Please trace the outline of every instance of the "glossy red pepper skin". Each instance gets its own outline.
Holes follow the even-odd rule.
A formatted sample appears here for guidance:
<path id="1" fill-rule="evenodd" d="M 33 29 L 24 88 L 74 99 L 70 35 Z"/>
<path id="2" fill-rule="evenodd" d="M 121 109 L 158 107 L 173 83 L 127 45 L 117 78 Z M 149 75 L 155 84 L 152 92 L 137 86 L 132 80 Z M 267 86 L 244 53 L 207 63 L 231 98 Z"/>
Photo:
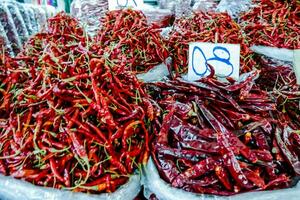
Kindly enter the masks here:
<path id="1" fill-rule="evenodd" d="M 163 82 L 151 83 L 146 86 L 153 98 L 163 110 L 157 123 L 158 131 L 154 138 L 154 144 L 152 144 L 152 155 L 156 166 L 162 178 L 174 187 L 180 188 L 187 191 L 207 194 L 228 195 L 249 191 L 266 190 L 267 188 L 274 189 L 291 186 L 290 177 L 294 177 L 297 172 L 300 148 L 295 148 L 300 140 L 292 128 L 300 126 L 290 119 L 287 114 L 281 111 L 278 102 L 283 103 L 283 99 L 276 99 L 276 95 L 261 88 L 262 83 L 260 82 L 259 71 L 249 73 L 244 77 L 245 83 L 231 80 L 228 84 L 209 77 L 193 82 L 188 82 L 179 78 Z M 285 109 L 296 108 L 297 103 L 292 99 L 297 93 L 297 86 L 294 87 L 295 92 L 285 92 L 290 97 Z M 288 76 L 286 81 L 293 81 L 294 76 Z M 278 180 L 286 180 L 285 184 L 280 184 Z M 264 80 L 268 77 L 264 71 Z M 283 85 L 281 79 L 278 83 Z M 259 80 L 259 85 L 254 81 Z"/>

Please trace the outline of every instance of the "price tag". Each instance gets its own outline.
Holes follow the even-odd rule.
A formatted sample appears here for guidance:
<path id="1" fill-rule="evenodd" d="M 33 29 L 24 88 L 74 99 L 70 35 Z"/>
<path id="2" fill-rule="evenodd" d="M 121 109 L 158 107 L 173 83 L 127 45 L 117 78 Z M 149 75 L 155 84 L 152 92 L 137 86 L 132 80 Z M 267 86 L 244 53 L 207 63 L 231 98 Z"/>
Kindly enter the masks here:
<path id="1" fill-rule="evenodd" d="M 224 80 L 227 77 L 231 77 L 237 80 L 239 79 L 240 57 L 240 44 L 230 44 L 210 43 L 194 42 L 189 44 L 189 57 L 188 80 L 193 81 L 198 80 L 203 77 L 210 75 L 211 71 L 210 65 L 215 70 L 215 74 L 220 80 Z"/>
<path id="2" fill-rule="evenodd" d="M 294 62 L 294 69 L 296 76 L 297 80 L 297 84 L 300 84 L 300 49 L 296 50 L 294 50 L 294 60 L 293 58 Z"/>
<path id="3" fill-rule="evenodd" d="M 126 8 L 139 8 L 143 6 L 143 0 L 111 0 L 107 1 L 109 2 L 109 10 L 116 10 Z"/>

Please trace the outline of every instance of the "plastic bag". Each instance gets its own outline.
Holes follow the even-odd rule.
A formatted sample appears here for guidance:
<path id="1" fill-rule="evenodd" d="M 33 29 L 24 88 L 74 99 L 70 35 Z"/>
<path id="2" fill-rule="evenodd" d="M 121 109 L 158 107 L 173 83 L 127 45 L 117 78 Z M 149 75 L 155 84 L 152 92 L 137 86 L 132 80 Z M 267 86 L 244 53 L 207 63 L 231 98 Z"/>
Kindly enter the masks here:
<path id="1" fill-rule="evenodd" d="M 190 16 L 192 13 L 192 6 L 191 8 L 192 1 L 190 0 L 176 0 L 175 15 L 176 18 L 180 18 L 184 16 Z"/>
<path id="2" fill-rule="evenodd" d="M 33 34 L 33 30 L 32 27 L 31 22 L 28 11 L 25 9 L 25 5 L 23 4 L 18 3 L 16 4 L 24 21 L 29 36 Z"/>
<path id="3" fill-rule="evenodd" d="M 135 198 L 140 191 L 140 175 L 132 175 L 127 183 L 119 188 L 119 189 L 112 193 L 107 193 L 98 195 L 79 193 L 72 192 L 63 190 L 59 190 L 51 188 L 47 188 L 33 185 L 24 181 L 15 179 L 11 177 L 7 177 L 0 174 L 0 199 L 11 200 L 33 200 L 31 199 L 40 200 L 44 200 L 48 199 L 55 200 L 75 200 L 73 199 L 80 200 L 131 200 Z"/>
<path id="4" fill-rule="evenodd" d="M 290 62 L 293 62 L 293 50 L 281 48 L 272 47 L 262 46 L 257 46 L 255 45 L 251 47 L 251 50 L 255 52 L 256 53 L 264 55 L 268 57 L 273 58 L 279 60 Z"/>
<path id="5" fill-rule="evenodd" d="M 151 82 L 156 82 L 162 80 L 164 77 L 169 75 L 168 67 L 163 63 L 154 67 L 146 73 L 136 75 L 138 76 L 136 77 L 146 83 Z M 172 58 L 168 58 L 166 62 L 167 64 L 170 63 L 170 59 Z"/>
<path id="6" fill-rule="evenodd" d="M 2 24 L 0 22 L 0 51 L 1 51 L 0 53 L 1 55 L 3 50 L 11 56 L 14 56 L 14 54 L 11 47 L 10 43 L 7 37 L 6 33 Z"/>
<path id="7" fill-rule="evenodd" d="M 220 0 L 197 0 L 194 5 L 193 7 L 193 11 L 213 11 L 217 8 L 219 1 Z"/>
<path id="8" fill-rule="evenodd" d="M 14 2 L 8 2 L 4 4 L 10 12 L 11 15 L 14 22 L 15 27 L 18 34 L 18 36 L 20 39 L 21 43 L 25 43 L 27 40 L 29 36 L 28 37 L 28 32 L 26 26 L 18 8 L 16 3 Z"/>
<path id="9" fill-rule="evenodd" d="M 56 11 L 55 7 L 49 5 L 45 5 L 43 6 L 42 7 L 45 12 L 46 16 L 46 18 L 49 18 L 55 15 Z"/>
<path id="10" fill-rule="evenodd" d="M 165 0 L 158 0 L 158 5 L 160 9 L 167 9 L 171 11 L 173 15 L 175 12 L 176 3 L 175 1 Z"/>
<path id="11" fill-rule="evenodd" d="M 5 4 L 0 4 L 0 21 L 3 26 L 7 36 L 9 42 L 15 55 L 20 52 L 21 48 L 21 42 L 18 36 L 17 30 L 16 29 L 12 18 L 10 13 Z"/>
<path id="12" fill-rule="evenodd" d="M 100 21 L 101 17 L 103 17 L 108 10 L 108 0 L 74 0 L 71 5 L 71 14 L 75 17 L 79 19 L 79 20 L 86 29 L 89 34 L 93 36 L 95 35 L 100 28 Z"/>
<path id="13" fill-rule="evenodd" d="M 147 18 L 147 20 L 149 24 L 152 23 L 156 24 L 159 28 L 162 28 L 170 26 L 172 19 L 173 15 L 171 11 L 167 9 L 157 9 L 154 8 L 150 9 L 142 9 L 143 12 Z"/>
<path id="14" fill-rule="evenodd" d="M 246 11 L 252 6 L 253 6 L 252 0 L 246 0 L 240 1 L 242 0 L 221 0 L 221 1 L 217 7 L 217 9 L 216 10 L 220 12 L 227 12 L 231 17 L 235 19 L 238 18 L 239 14 Z"/>
<path id="15" fill-rule="evenodd" d="M 241 200 L 280 200 L 284 199 L 295 200 L 299 200 L 300 192 L 300 182 L 295 187 L 291 188 L 278 190 L 257 192 L 250 192 L 236 195 L 228 197 L 215 196 L 211 195 L 206 195 L 196 194 L 184 191 L 180 189 L 172 188 L 171 186 L 161 179 L 156 168 L 151 158 L 143 172 L 142 184 L 144 185 L 144 194 L 147 199 L 150 195 L 154 193 L 159 200 L 181 200 L 185 199 L 192 200 Z"/>
<path id="16" fill-rule="evenodd" d="M 37 21 L 35 17 L 34 9 L 33 9 L 31 5 L 27 4 L 25 6 L 26 11 L 27 10 L 29 18 L 31 23 L 33 34 L 37 32 L 38 32 L 39 28 Z"/>
<path id="17" fill-rule="evenodd" d="M 33 6 L 34 11 L 36 20 L 39 28 L 38 31 L 42 29 L 42 28 L 46 22 L 47 18 L 46 19 L 46 14 L 42 7 L 40 6 Z"/>

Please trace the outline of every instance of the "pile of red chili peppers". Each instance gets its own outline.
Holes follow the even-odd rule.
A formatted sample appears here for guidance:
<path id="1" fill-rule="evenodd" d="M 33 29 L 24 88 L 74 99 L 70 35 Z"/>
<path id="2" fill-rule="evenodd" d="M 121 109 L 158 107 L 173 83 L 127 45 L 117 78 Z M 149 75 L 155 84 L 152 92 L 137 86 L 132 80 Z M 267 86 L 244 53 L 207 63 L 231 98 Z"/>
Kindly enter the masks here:
<path id="1" fill-rule="evenodd" d="M 282 118 L 285 113 L 278 109 L 277 103 L 268 92 L 261 89 L 255 81 L 259 76 L 259 70 L 244 75 L 241 82 L 222 83 L 211 77 L 204 78 L 196 82 L 188 82 L 180 78 L 147 85 L 148 91 L 157 103 L 154 109 L 161 115 L 154 123 L 156 139 L 152 144 L 152 156 L 162 178 L 173 186 L 190 192 L 220 195 L 231 195 L 243 192 L 265 190 L 282 188 L 291 186 L 295 177 L 300 174 L 299 148 L 300 137 L 298 133 L 298 127 L 296 122 Z"/>
<path id="2" fill-rule="evenodd" d="M 109 58 L 110 62 L 118 64 L 117 72 L 126 70 L 130 70 L 134 72 L 141 73 L 146 72 L 153 67 L 163 62 L 168 56 L 167 48 L 160 34 L 160 29 L 157 29 L 155 25 L 148 25 L 146 17 L 142 12 L 128 9 L 129 10 L 117 10 L 108 12 L 102 20 L 102 27 L 97 36 L 96 39 L 95 47 L 97 54 L 105 56 Z"/>
<path id="3" fill-rule="evenodd" d="M 195 13 L 192 18 L 182 18 L 177 20 L 168 42 L 163 40 L 158 29 L 153 25 L 148 25 L 146 18 L 142 12 L 128 9 L 108 12 L 102 20 L 102 27 L 95 38 L 90 38 L 75 19 L 61 12 L 49 20 L 44 30 L 30 38 L 20 53 L 14 59 L 4 55 L 0 55 L 0 173 L 28 181 L 37 185 L 90 193 L 113 192 L 128 181 L 129 177 L 147 161 L 151 150 L 157 168 L 162 178 L 173 186 L 191 192 L 226 196 L 249 191 L 278 189 L 292 186 L 300 174 L 300 134 L 300 113 L 299 109 L 300 89 L 296 82 L 296 78 L 290 66 L 276 66 L 269 60 L 255 58 L 238 24 L 225 13 Z M 187 71 L 188 44 L 195 41 L 241 44 L 241 81 L 230 79 L 225 82 L 221 82 L 216 79 L 212 66 L 210 75 L 195 82 L 189 82 L 179 77 Z M 252 28 L 244 27 L 244 31 L 255 40 L 250 41 L 256 44 L 269 39 L 262 36 L 253 35 L 259 27 L 264 27 L 265 35 L 269 31 L 280 35 L 271 46 L 291 48 L 299 48 L 299 36 L 293 33 L 299 31 L 297 27 L 299 8 L 289 9 L 288 5 L 296 6 L 294 2 L 282 3 L 287 14 L 283 14 L 279 11 L 280 3 L 261 1 L 261 8 L 255 8 L 240 19 L 257 23 L 259 9 L 267 10 L 263 16 L 281 27 L 277 30 L 264 25 L 254 27 L 255 31 L 246 32 Z M 156 65 L 165 61 L 169 54 L 173 59 L 172 70 L 176 76 L 161 82 L 143 84 L 137 79 L 136 74 L 146 72 Z M 287 27 L 292 30 L 281 37 L 281 32 Z M 280 40 L 289 36 L 287 41 Z"/>
<path id="4" fill-rule="evenodd" d="M 151 104 L 144 90 L 134 74 L 128 71 L 116 74 L 110 65 L 104 57 L 93 54 L 90 50 L 90 39 L 79 26 L 75 19 L 61 13 L 48 20 L 47 29 L 31 38 L 20 55 L 15 58 L 4 57 L 1 61 L 0 74 L 1 85 L 0 90 L 1 117 L 0 126 L 0 173 L 22 179 L 38 185 L 80 191 L 96 193 L 115 191 L 119 186 L 127 182 L 131 174 L 147 161 L 149 153 L 149 137 L 148 130 L 154 117 Z M 8 112 L 3 115 L 4 110 Z"/>
<path id="5" fill-rule="evenodd" d="M 256 65 L 253 52 L 248 48 L 247 44 L 238 24 L 226 13 L 216 13 L 210 12 L 206 13 L 202 12 L 197 12 L 191 17 L 183 17 L 175 21 L 174 30 L 170 33 L 170 37 L 168 43 L 170 53 L 174 63 L 173 66 L 173 71 L 175 71 L 177 75 L 187 72 L 188 66 L 188 46 L 190 42 L 207 42 L 222 43 L 241 44 L 241 54 L 240 52 L 241 59 L 240 64 L 241 62 L 241 72 L 248 72 L 252 70 Z"/>
<path id="6" fill-rule="evenodd" d="M 271 46 L 281 48 L 296 49 L 300 48 L 300 4 L 298 0 L 289 0 L 291 1 L 283 0 L 272 1 L 268 0 L 253 1 L 258 5 L 245 13 L 240 17 L 240 23 L 243 30 L 247 34 L 247 39 L 251 45 L 260 45 Z"/>
<path id="7" fill-rule="evenodd" d="M 261 59 L 260 63 L 265 67 L 262 70 L 261 75 L 257 82 L 258 82 L 259 86 L 270 94 L 276 103 L 278 111 L 280 112 L 276 114 L 281 118 L 282 121 L 286 121 L 292 129 L 296 130 L 300 130 L 300 119 L 299 115 L 300 113 L 299 109 L 300 101 L 300 88 L 297 82 L 293 67 L 288 64 L 277 63 L 268 59 Z M 300 149 L 297 146 L 293 148 Z"/>

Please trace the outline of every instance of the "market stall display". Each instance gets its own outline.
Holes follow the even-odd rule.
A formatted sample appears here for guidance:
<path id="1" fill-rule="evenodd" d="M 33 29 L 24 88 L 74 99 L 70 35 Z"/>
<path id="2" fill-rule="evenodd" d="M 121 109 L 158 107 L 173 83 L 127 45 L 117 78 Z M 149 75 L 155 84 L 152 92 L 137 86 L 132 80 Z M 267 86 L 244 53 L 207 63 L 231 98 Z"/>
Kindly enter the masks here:
<path id="1" fill-rule="evenodd" d="M 0 199 L 66 199 L 147 199 L 154 200 L 211 199 L 222 200 L 271 199 L 280 200 L 284 197 L 293 200 L 299 199 L 300 175 L 300 90 L 296 59 L 299 46 L 299 20 L 300 4 L 297 0 L 279 1 L 255 0 L 235 1 L 221 0 L 159 1 L 159 6 L 147 5 L 108 11 L 108 0 L 73 0 L 71 15 L 61 12 L 54 15 L 54 7 L 23 4 L 6 0 L 0 7 Z M 189 80 L 189 55 L 193 56 L 192 63 L 198 62 L 196 68 L 206 66 L 205 77 L 200 76 L 194 81 Z M 240 72 L 233 78 L 228 75 L 219 78 L 220 71 L 224 70 L 222 62 Z M 199 55 L 189 52 L 194 46 L 199 47 Z M 209 43 L 210 46 L 201 46 L 200 42 Z"/>

